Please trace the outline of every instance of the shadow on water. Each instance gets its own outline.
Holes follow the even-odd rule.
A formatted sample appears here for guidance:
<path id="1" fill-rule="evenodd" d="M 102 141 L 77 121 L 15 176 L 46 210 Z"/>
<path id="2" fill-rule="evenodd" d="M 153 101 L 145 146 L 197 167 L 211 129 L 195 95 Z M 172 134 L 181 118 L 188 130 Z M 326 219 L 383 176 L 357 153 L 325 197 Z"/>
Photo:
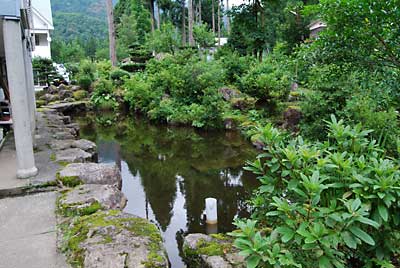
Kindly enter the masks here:
<path id="1" fill-rule="evenodd" d="M 123 181 L 123 190 L 129 201 L 124 211 L 152 220 L 160 227 L 172 268 L 186 267 L 181 258 L 181 251 L 184 235 L 188 233 L 200 232 L 204 233 L 215 232 L 215 230 L 208 230 L 202 216 L 204 209 L 204 198 L 211 197 L 218 199 L 218 232 L 227 232 L 233 229 L 232 221 L 235 216 L 248 216 L 246 201 L 257 184 L 255 177 L 241 168 L 246 160 L 254 158 L 257 152 L 237 132 L 209 131 L 197 131 L 191 128 L 173 127 L 162 125 L 154 125 L 143 119 L 137 118 L 127 118 L 114 121 L 101 117 L 88 115 L 76 118 L 81 127 L 80 136 L 98 143 L 99 162 L 116 163 L 121 169 Z"/>

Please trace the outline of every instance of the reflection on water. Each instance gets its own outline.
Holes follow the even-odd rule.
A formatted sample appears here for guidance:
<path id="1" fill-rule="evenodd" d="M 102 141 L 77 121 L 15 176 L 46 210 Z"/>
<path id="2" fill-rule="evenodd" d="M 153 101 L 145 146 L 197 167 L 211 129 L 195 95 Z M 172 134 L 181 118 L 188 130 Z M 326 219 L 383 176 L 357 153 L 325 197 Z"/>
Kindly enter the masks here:
<path id="1" fill-rule="evenodd" d="M 123 181 L 123 191 L 129 200 L 125 211 L 148 219 L 156 223 L 160 227 L 167 251 L 173 268 L 185 267 L 180 255 L 184 234 L 198 232 L 216 232 L 215 228 L 208 229 L 203 219 L 204 203 L 205 198 L 212 197 L 218 199 L 218 232 L 227 232 L 233 230 L 232 221 L 235 216 L 244 216 L 248 214 L 246 201 L 257 183 L 253 175 L 241 170 L 245 160 L 254 158 L 256 154 L 255 150 L 236 132 L 200 132 L 190 128 L 176 128 L 160 125 L 155 126 L 146 121 L 136 118 L 129 118 L 116 122 L 111 126 L 105 127 L 99 124 L 99 118 L 88 116 L 77 118 L 81 126 L 80 136 L 94 141 L 98 144 L 99 162 L 115 162 L 121 169 Z"/>

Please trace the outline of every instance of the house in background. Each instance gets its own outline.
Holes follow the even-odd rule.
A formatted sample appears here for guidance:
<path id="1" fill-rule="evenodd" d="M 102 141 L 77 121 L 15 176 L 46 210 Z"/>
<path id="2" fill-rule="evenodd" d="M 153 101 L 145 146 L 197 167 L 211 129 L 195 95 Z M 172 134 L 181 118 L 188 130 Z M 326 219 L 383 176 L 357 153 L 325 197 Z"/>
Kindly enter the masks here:
<path id="1" fill-rule="evenodd" d="M 310 33 L 310 38 L 313 39 L 317 39 L 319 35 L 319 33 L 327 27 L 327 24 L 321 20 L 316 20 L 312 22 L 308 25 L 308 26 Z"/>
<path id="2" fill-rule="evenodd" d="M 34 35 L 35 43 L 34 50 L 32 53 L 32 57 L 51 58 L 51 34 L 54 29 L 52 15 L 51 5 L 50 0 L 32 0 L 32 11 L 33 25 L 32 34 Z"/>

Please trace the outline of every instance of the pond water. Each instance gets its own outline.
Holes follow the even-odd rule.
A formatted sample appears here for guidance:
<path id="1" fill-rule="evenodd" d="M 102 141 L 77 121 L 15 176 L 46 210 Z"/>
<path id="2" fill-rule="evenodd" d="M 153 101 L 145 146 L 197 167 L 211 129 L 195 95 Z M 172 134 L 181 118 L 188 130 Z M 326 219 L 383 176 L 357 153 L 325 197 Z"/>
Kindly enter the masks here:
<path id="1" fill-rule="evenodd" d="M 185 267 L 181 257 L 181 251 L 184 234 L 199 232 L 203 233 L 226 232 L 234 229 L 232 222 L 235 216 L 248 216 L 248 208 L 246 203 L 251 193 L 257 186 L 257 181 L 253 174 L 243 171 L 242 167 L 246 160 L 253 159 L 258 152 L 236 132 L 212 131 L 199 131 L 191 128 L 173 127 L 162 125 L 154 125 L 143 119 L 130 117 L 116 120 L 111 117 L 85 115 L 75 118 L 81 127 L 80 137 L 95 141 L 98 147 L 99 162 L 108 163 L 116 163 L 121 169 L 123 184 L 122 190 L 129 200 L 124 211 L 149 219 L 160 227 L 172 268 L 178 268 Z M 206 225 L 203 217 L 205 197 L 215 197 L 218 201 L 218 223 L 217 230 Z"/>

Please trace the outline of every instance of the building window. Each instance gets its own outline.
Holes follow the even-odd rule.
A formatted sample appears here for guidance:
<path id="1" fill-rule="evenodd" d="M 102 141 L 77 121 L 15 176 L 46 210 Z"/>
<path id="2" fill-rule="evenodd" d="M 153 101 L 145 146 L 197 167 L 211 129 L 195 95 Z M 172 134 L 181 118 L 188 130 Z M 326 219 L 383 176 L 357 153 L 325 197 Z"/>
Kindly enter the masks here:
<path id="1" fill-rule="evenodd" d="M 35 46 L 39 46 L 40 44 L 40 38 L 39 34 L 35 34 Z"/>
<path id="2" fill-rule="evenodd" d="M 38 46 L 47 46 L 48 44 L 47 38 L 47 34 L 43 33 L 38 33 L 36 34 L 35 35 L 35 45 Z"/>

